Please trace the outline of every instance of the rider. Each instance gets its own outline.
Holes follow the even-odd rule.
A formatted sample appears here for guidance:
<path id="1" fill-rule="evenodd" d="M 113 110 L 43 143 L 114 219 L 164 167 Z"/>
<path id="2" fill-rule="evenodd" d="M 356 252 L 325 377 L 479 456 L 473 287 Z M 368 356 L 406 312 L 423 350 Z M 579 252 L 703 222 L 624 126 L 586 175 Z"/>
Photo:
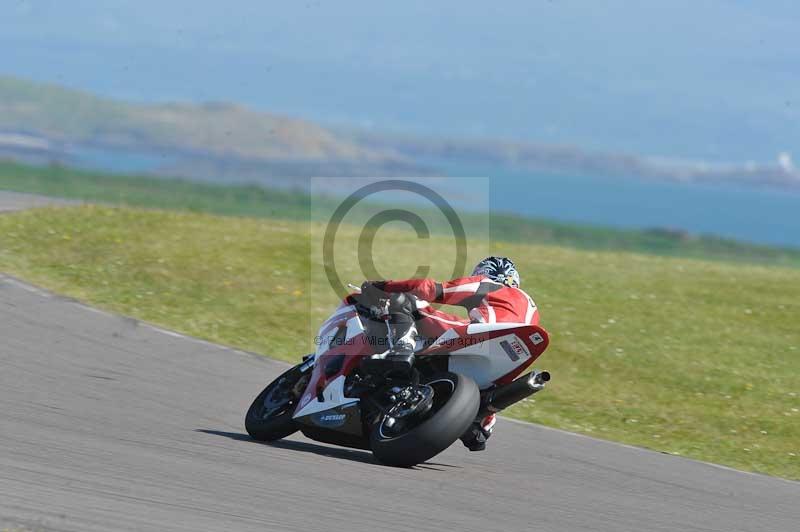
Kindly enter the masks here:
<path id="1" fill-rule="evenodd" d="M 537 307 L 531 298 L 520 289 L 520 277 L 512 260 L 505 257 L 492 256 L 484 259 L 477 264 L 470 277 L 461 278 L 441 283 L 430 279 L 415 279 L 399 281 L 377 281 L 367 282 L 362 285 L 362 293 L 370 297 L 377 297 L 381 294 L 389 295 L 394 341 L 393 347 L 381 357 L 395 365 L 406 366 L 410 369 L 413 364 L 414 352 L 418 331 L 426 338 L 435 339 L 451 328 L 472 323 L 520 323 L 538 325 L 539 317 Z M 475 422 L 461 439 L 471 451 L 483 450 L 496 421 L 492 414 Z M 468 311 L 469 321 L 433 308 L 427 303 L 438 303 L 465 307 Z"/>

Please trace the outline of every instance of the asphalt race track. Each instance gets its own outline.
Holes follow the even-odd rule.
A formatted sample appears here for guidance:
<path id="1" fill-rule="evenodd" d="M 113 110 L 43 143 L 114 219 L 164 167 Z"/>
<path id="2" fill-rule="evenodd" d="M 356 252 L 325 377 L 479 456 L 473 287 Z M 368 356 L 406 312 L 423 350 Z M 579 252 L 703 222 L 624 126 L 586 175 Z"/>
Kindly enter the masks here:
<path id="1" fill-rule="evenodd" d="M 318 444 L 299 436 L 271 445 L 250 441 L 242 427 L 245 408 L 265 384 L 285 367 L 281 363 L 164 331 L 132 319 L 103 313 L 0 274 L 0 530 L 114 531 L 118 530 L 263 531 L 502 531 L 796 531 L 800 529 L 800 484 L 747 473 L 502 419 L 486 453 L 469 453 L 458 444 L 417 469 L 393 469 L 376 464 L 369 453 Z"/>

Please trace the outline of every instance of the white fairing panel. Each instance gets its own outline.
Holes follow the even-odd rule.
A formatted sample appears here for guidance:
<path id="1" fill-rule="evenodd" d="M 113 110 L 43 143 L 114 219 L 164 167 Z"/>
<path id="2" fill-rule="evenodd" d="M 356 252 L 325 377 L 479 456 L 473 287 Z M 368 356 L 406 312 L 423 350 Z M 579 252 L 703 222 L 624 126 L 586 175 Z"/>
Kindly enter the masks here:
<path id="1" fill-rule="evenodd" d="M 355 311 L 355 306 L 343 304 L 342 303 L 326 321 L 321 324 L 319 331 L 321 332 L 327 329 L 332 322 L 337 321 L 344 315 Z"/>
<path id="2" fill-rule="evenodd" d="M 522 323 L 504 322 L 502 323 L 474 323 L 467 326 L 467 334 L 477 334 L 501 330 L 530 326 L 526 323 Z"/>
<path id="3" fill-rule="evenodd" d="M 482 390 L 490 385 L 496 380 L 510 372 L 527 361 L 532 356 L 525 344 L 514 332 L 510 334 L 498 337 L 451 352 L 448 370 L 470 376 Z M 497 330 L 496 323 L 492 330 Z"/>
<path id="4" fill-rule="evenodd" d="M 356 313 L 355 306 L 342 304 L 320 327 L 317 334 L 317 343 L 315 353 L 315 357 L 319 357 L 330 348 L 330 342 L 336 330 L 331 331 L 330 328 L 334 323 L 342 321 L 347 315 Z M 365 330 L 361 321 L 357 314 L 346 321 L 347 332 L 344 340 L 348 341 L 360 334 Z"/>
<path id="5" fill-rule="evenodd" d="M 347 320 L 347 325 L 346 342 L 357 336 L 365 331 L 361 320 L 358 315 L 357 315 Z"/>
<path id="6" fill-rule="evenodd" d="M 344 396 L 344 389 L 345 377 L 342 375 L 330 382 L 323 391 L 323 397 L 324 401 L 320 402 L 316 397 L 312 398 L 308 403 L 300 408 L 294 413 L 293 418 L 298 418 L 341 406 L 353 404 L 359 402 L 359 398 L 350 398 Z"/>

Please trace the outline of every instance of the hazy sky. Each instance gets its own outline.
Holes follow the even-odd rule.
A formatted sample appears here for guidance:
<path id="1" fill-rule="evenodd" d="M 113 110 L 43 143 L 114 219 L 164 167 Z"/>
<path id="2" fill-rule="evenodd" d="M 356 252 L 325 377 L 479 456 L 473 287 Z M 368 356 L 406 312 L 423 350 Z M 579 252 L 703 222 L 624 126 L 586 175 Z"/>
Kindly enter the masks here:
<path id="1" fill-rule="evenodd" d="M 458 0 L 386 2 L 269 2 L 262 0 L 211 2 L 179 0 L 5 0 L 0 21 L 0 73 L 56 82 L 113 96 L 141 100 L 237 100 L 262 108 L 339 124 L 431 134 L 513 138 L 659 155 L 732 160 L 773 159 L 779 151 L 800 151 L 800 3 L 793 1 L 680 0 L 631 2 L 618 0 L 507 1 L 496 5 Z"/>

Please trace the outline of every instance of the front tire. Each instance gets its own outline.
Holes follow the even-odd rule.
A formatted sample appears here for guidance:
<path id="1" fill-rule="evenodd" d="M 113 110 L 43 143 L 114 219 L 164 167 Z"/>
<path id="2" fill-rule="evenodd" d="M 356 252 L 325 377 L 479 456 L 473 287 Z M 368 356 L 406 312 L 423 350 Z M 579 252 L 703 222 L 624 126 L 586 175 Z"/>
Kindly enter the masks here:
<path id="1" fill-rule="evenodd" d="M 249 408 L 245 418 L 245 427 L 249 435 L 254 439 L 260 441 L 274 441 L 289 436 L 298 430 L 299 426 L 292 418 L 296 404 L 297 394 L 293 391 L 303 385 L 300 381 L 306 377 L 296 366 L 282 374 L 271 383 L 258 395 Z"/>
<path id="2" fill-rule="evenodd" d="M 387 433 L 384 417 L 379 418 L 372 430 L 370 441 L 373 454 L 382 464 L 400 467 L 410 467 L 428 460 L 446 449 L 460 437 L 469 427 L 477 415 L 480 403 L 480 394 L 476 383 L 469 377 L 455 373 L 443 372 L 422 380 L 420 384 L 426 384 L 434 387 L 434 406 L 426 419 L 419 424 L 397 435 Z"/>

